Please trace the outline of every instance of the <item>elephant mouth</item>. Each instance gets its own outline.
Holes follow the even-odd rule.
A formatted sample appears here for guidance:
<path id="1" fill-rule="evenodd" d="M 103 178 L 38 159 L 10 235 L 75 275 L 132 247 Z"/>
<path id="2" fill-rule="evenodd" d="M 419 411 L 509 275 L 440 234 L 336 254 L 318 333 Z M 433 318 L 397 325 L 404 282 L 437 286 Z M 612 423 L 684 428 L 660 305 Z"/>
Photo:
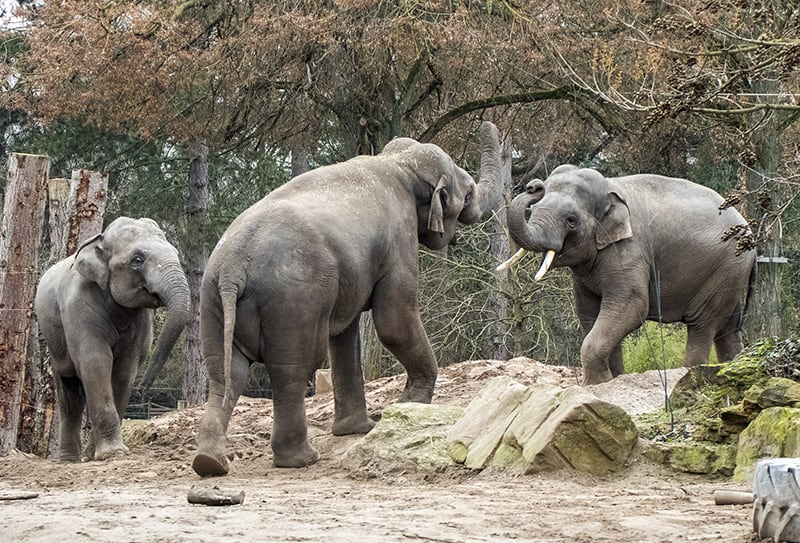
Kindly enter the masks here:
<path id="1" fill-rule="evenodd" d="M 556 251 L 551 249 L 546 251 L 539 269 L 535 275 L 533 280 L 538 281 L 542 280 L 551 267 L 556 255 Z M 509 269 L 524 258 L 529 251 L 521 247 L 514 255 L 496 267 L 496 271 L 503 271 Z"/>

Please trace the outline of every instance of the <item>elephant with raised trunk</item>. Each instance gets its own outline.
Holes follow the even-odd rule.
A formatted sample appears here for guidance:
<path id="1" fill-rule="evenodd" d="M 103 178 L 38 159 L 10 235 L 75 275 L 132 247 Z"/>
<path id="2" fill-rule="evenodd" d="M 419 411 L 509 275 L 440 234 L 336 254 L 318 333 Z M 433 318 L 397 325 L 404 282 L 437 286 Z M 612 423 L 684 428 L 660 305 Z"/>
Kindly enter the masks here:
<path id="1" fill-rule="evenodd" d="M 487 217 L 501 205 L 500 151 L 497 127 L 487 122 L 481 126 L 482 144 L 481 177 L 479 185 L 438 146 L 403 137 L 390 141 L 378 156 L 362 156 L 304 173 L 274 191 L 239 216 L 226 231 L 211 254 L 202 283 L 200 316 L 203 354 L 209 374 L 209 398 L 197 435 L 198 450 L 192 464 L 199 476 L 225 475 L 229 470 L 224 438 L 234 405 L 245 388 L 251 362 L 264 363 L 272 385 L 274 417 L 271 445 L 275 467 L 303 467 L 318 461 L 318 453 L 308 441 L 304 397 L 309 377 L 329 353 L 333 379 L 335 415 L 331 431 L 336 435 L 366 433 L 375 425 L 367 413 L 360 357 L 359 316 L 370 309 L 378 337 L 407 370 L 407 381 L 400 401 L 431 402 L 437 374 L 437 363 L 423 327 L 418 306 L 418 243 L 433 249 L 443 248 L 453 239 L 456 223 L 473 224 Z"/>
<path id="2" fill-rule="evenodd" d="M 723 198 L 713 190 L 686 180 L 646 174 L 606 178 L 593 169 L 565 165 L 557 167 L 545 181 L 534 180 L 512 201 L 508 213 L 509 233 L 521 250 L 500 268 L 519 260 L 527 251 L 544 253 L 543 264 L 534 279 L 541 280 L 550 267 L 569 267 L 572 272 L 576 310 L 585 334 L 580 353 L 584 384 L 602 383 L 624 372 L 621 345 L 623 338 L 647 320 L 685 323 L 688 335 L 684 362 L 687 367 L 706 363 L 713 343 L 719 361 L 731 360 L 742 348 L 741 323 L 755 268 L 755 250 L 747 250 L 737 254 L 736 239 L 725 234 L 748 226 L 743 217 L 733 208 L 722 208 Z"/>
<path id="3" fill-rule="evenodd" d="M 41 333 L 50 351 L 60 413 L 59 460 L 72 462 L 81 460 L 81 425 L 83 412 L 86 407 L 93 430 L 89 453 L 95 460 L 103 460 L 115 454 L 129 452 L 122 440 L 120 429 L 121 419 L 130 397 L 133 384 L 152 343 L 154 308 L 166 306 L 166 316 L 144 380 L 148 386 L 162 366 L 190 317 L 190 300 L 188 283 L 177 252 L 153 220 L 122 217 L 115 220 L 101 233 L 82 244 L 74 255 L 57 263 L 43 274 L 37 290 L 35 306 Z"/>

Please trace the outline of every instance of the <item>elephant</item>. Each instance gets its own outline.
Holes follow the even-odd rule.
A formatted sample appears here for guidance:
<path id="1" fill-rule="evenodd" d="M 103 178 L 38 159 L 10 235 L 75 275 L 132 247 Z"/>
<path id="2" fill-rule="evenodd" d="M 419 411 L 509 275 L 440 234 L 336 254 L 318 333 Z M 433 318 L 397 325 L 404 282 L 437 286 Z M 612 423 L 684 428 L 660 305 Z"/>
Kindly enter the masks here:
<path id="1" fill-rule="evenodd" d="M 481 168 L 479 184 L 438 146 L 404 137 L 393 139 L 376 156 L 360 156 L 301 174 L 275 190 L 238 216 L 223 234 L 210 256 L 201 286 L 200 309 L 201 347 L 208 372 L 209 396 L 196 438 L 198 447 L 191 466 L 199 476 L 222 476 L 230 470 L 225 449 L 227 427 L 235 404 L 246 386 L 249 364 L 263 362 L 271 382 L 274 413 L 270 443 L 275 467 L 305 467 L 318 461 L 319 453 L 308 441 L 304 397 L 309 377 L 329 356 L 334 388 L 334 417 L 331 430 L 334 435 L 366 434 L 375 424 L 367 412 L 360 356 L 359 317 L 370 309 L 378 338 L 405 368 L 407 379 L 399 401 L 431 403 L 437 373 L 437 362 L 421 321 L 418 299 L 419 243 L 434 250 L 444 248 L 453 240 L 456 223 L 473 224 L 490 216 L 502 203 L 502 182 L 499 172 L 500 151 L 498 129 L 488 121 L 481 125 Z"/>
<path id="2" fill-rule="evenodd" d="M 687 180 L 650 174 L 606 178 L 594 169 L 565 165 L 555 168 L 545 181 L 533 180 L 510 204 L 507 217 L 509 234 L 521 250 L 497 269 L 505 269 L 530 251 L 546 253 L 535 280 L 541 280 L 551 267 L 571 268 L 576 311 L 585 335 L 580 350 L 583 384 L 603 383 L 624 372 L 621 345 L 623 339 L 647 320 L 686 323 L 687 335 L 684 365 L 690 367 L 706 363 L 713 343 L 719 361 L 731 360 L 743 347 L 741 332 L 743 315 L 755 275 L 756 257 L 754 250 L 737 251 L 737 240 L 725 233 L 747 230 L 747 221 L 733 208 L 723 206 L 723 198 L 711 189 Z"/>
<path id="3" fill-rule="evenodd" d="M 170 244 L 156 222 L 149 218 L 135 219 L 120 216 L 101 233 L 85 241 L 73 255 L 56 263 L 41 276 L 35 299 L 35 309 L 41 333 L 51 355 L 60 418 L 58 459 L 63 462 L 81 461 L 81 429 L 83 410 L 87 408 L 92 431 L 88 455 L 97 461 L 129 452 L 122 440 L 120 426 L 136 377 L 152 343 L 154 308 L 166 306 L 166 315 L 144 379 L 149 384 L 160 370 L 180 334 L 190 319 L 190 299 L 188 283 L 176 248 Z"/>

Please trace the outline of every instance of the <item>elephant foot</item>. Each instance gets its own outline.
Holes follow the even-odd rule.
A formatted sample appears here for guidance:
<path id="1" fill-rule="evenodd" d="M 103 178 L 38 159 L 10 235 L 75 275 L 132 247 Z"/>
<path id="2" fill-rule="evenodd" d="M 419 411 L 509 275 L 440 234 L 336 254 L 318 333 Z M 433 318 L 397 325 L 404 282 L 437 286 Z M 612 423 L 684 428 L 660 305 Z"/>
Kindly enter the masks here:
<path id="1" fill-rule="evenodd" d="M 56 460 L 60 463 L 78 463 L 82 461 L 81 456 L 77 452 L 71 451 L 60 451 Z"/>
<path id="2" fill-rule="evenodd" d="M 195 456 L 192 462 L 192 468 L 200 477 L 210 477 L 223 476 L 227 474 L 229 470 L 229 464 L 228 460 L 224 455 L 220 456 L 213 455 L 208 453 L 198 452 Z"/>
<path id="3" fill-rule="evenodd" d="M 592 372 L 584 370 L 583 374 L 582 385 L 593 385 L 611 381 L 614 377 L 610 371 L 611 370 L 606 369 L 605 371 L 597 372 Z"/>
<path id="4" fill-rule="evenodd" d="M 319 452 L 311 446 L 307 441 L 300 452 L 287 453 L 279 452 L 273 449 L 273 464 L 275 467 L 298 468 L 306 467 L 316 463 L 319 459 Z"/>
<path id="5" fill-rule="evenodd" d="M 371 431 L 375 427 L 375 422 L 364 413 L 357 416 L 351 416 L 335 420 L 332 426 L 332 431 L 333 435 L 340 436 L 355 434 L 365 434 Z"/>
<path id="6" fill-rule="evenodd" d="M 95 449 L 94 456 L 94 460 L 103 461 L 115 456 L 123 456 L 129 454 L 129 448 L 121 443 L 117 443 L 105 446 L 99 446 Z"/>

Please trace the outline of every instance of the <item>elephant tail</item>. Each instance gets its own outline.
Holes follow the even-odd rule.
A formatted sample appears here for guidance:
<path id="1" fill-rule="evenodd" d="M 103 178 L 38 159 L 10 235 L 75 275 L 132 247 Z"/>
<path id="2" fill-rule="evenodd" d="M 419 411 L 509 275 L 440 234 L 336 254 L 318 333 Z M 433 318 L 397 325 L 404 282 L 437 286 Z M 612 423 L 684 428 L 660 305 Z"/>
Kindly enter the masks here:
<path id="1" fill-rule="evenodd" d="M 229 284 L 227 285 L 220 285 L 219 292 L 221 301 L 223 317 L 223 367 L 225 387 L 223 401 L 223 405 L 227 406 L 229 402 L 233 402 L 232 368 L 233 346 L 233 340 L 236 321 L 236 313 L 239 290 L 236 284 Z"/>
<path id="2" fill-rule="evenodd" d="M 741 321 L 743 321 L 746 316 L 748 312 L 751 299 L 754 292 L 758 274 L 758 263 L 757 258 L 754 258 L 748 281 L 748 286 L 746 294 L 743 308 L 741 314 Z"/>

